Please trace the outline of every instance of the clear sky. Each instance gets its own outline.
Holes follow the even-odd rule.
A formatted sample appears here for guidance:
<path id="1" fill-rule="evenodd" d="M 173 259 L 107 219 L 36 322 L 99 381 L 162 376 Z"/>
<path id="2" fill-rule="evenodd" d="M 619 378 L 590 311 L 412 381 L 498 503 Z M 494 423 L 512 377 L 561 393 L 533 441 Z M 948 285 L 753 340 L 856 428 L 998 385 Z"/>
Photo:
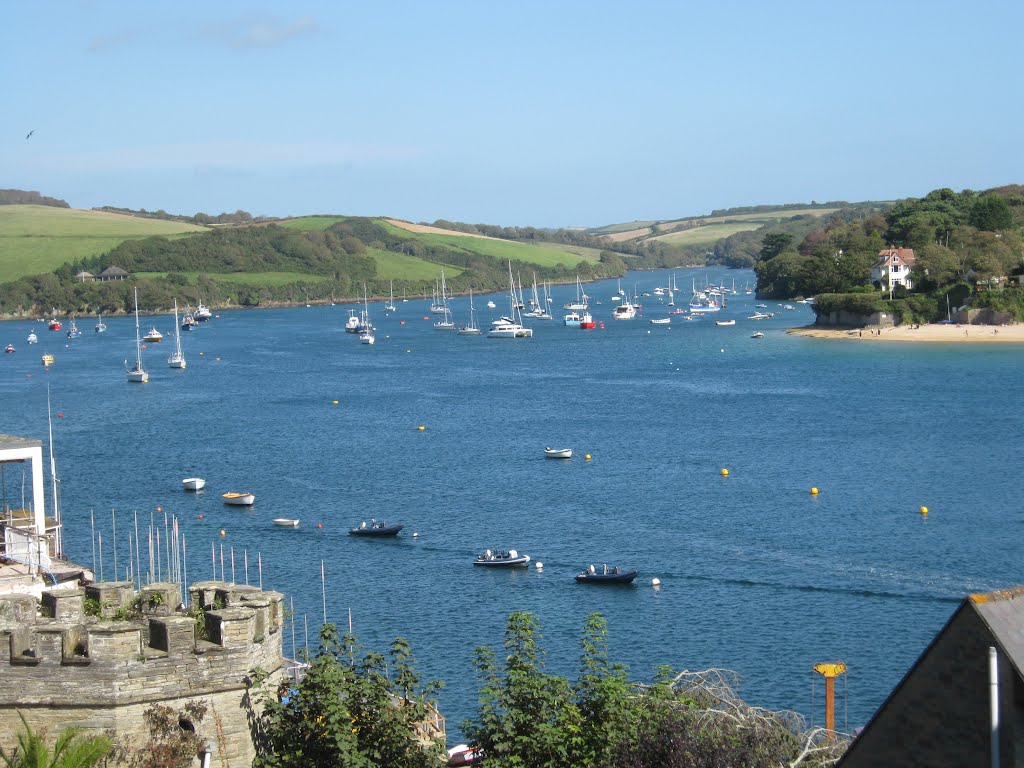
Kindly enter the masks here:
<path id="1" fill-rule="evenodd" d="M 37 190 L 83 208 L 106 205 L 184 213 L 246 210 L 256 215 L 331 213 L 542 226 L 590 226 L 634 220 L 676 218 L 736 205 L 920 196 L 937 187 L 980 189 L 1024 180 L 1023 3 L 1018 0 L 974 2 L 689 1 L 655 2 L 444 0 L 345 2 L 177 2 L 94 0 L 0 2 L 0 125 L 0 187 Z"/>

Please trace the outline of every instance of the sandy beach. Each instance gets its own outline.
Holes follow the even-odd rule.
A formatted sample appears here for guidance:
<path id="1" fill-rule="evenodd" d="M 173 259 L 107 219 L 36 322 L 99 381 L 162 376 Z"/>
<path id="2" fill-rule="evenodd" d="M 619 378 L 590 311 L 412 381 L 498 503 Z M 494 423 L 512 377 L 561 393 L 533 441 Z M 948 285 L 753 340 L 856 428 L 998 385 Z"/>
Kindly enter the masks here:
<path id="1" fill-rule="evenodd" d="M 904 325 L 896 327 L 870 328 L 833 328 L 817 326 L 807 326 L 789 329 L 788 333 L 824 339 L 850 339 L 866 342 L 885 342 L 980 343 L 1013 343 L 1024 344 L 1024 324 L 1001 326 L 942 324 L 923 324 L 918 326 Z"/>

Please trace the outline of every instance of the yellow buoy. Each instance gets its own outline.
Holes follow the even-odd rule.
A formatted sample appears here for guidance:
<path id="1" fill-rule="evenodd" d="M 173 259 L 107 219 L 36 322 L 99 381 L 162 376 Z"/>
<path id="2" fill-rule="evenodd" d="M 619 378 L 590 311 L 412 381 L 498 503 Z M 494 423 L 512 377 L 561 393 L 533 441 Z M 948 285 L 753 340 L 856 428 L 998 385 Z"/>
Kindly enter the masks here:
<path id="1" fill-rule="evenodd" d="M 816 487 L 812 487 L 810 490 L 810 494 L 815 496 L 819 494 L 819 489 Z"/>
<path id="2" fill-rule="evenodd" d="M 226 536 L 226 532 L 223 528 L 219 531 L 219 535 L 222 537 Z"/>
<path id="3" fill-rule="evenodd" d="M 337 405 L 339 404 L 339 402 L 338 400 L 334 400 L 333 399 L 332 404 Z"/>
<path id="4" fill-rule="evenodd" d="M 929 510 L 927 506 L 921 506 L 919 510 L 920 514 L 923 516 L 927 516 L 929 512 Z"/>
<path id="5" fill-rule="evenodd" d="M 417 431 L 425 431 L 425 426 L 423 425 L 419 425 L 417 429 L 419 430 Z"/>
<path id="6" fill-rule="evenodd" d="M 720 474 L 724 477 L 730 476 L 729 475 L 729 471 L 727 468 L 723 468 L 720 470 Z"/>
<path id="7" fill-rule="evenodd" d="M 592 458 L 591 454 L 587 453 L 584 457 L 586 461 L 590 461 Z"/>

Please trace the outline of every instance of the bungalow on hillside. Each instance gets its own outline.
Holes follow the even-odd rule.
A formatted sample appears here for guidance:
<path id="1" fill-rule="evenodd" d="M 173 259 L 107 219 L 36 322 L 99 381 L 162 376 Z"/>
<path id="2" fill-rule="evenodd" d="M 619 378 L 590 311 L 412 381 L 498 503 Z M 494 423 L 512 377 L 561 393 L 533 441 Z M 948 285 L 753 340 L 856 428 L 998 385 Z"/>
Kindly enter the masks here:
<path id="1" fill-rule="evenodd" d="M 92 282 L 96 280 L 96 277 L 91 273 L 87 271 L 83 270 L 75 275 L 75 279 L 81 282 Z"/>
<path id="2" fill-rule="evenodd" d="M 917 261 L 913 249 L 900 247 L 880 250 L 876 261 L 871 268 L 871 281 L 880 285 L 883 290 L 891 291 L 900 284 L 910 291 L 913 287 L 910 271 Z"/>
<path id="3" fill-rule="evenodd" d="M 129 278 L 129 273 L 121 268 L 116 266 L 110 266 L 99 274 L 98 278 L 100 281 L 123 280 Z"/>
<path id="4" fill-rule="evenodd" d="M 1024 586 L 967 597 L 878 710 L 838 763 L 839 768 L 926 766 L 930 768 L 997 765 L 1001 768 L 1024 768 Z"/>

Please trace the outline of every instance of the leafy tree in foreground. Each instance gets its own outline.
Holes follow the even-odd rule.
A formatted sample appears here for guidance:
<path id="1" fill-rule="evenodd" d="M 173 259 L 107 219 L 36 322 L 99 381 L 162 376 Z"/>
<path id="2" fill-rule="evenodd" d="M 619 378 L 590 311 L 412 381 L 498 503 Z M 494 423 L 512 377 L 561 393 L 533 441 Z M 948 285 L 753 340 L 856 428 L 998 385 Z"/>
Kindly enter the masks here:
<path id="1" fill-rule="evenodd" d="M 735 675 L 717 670 L 677 674 L 667 667 L 660 668 L 654 685 L 642 686 L 627 681 L 625 668 L 608 661 L 605 621 L 595 613 L 585 620 L 582 641 L 581 672 L 575 685 L 544 671 L 538 621 L 528 612 L 509 615 L 504 644 L 505 660 L 500 665 L 493 650 L 484 646 L 475 652 L 481 680 L 479 719 L 462 725 L 474 748 L 484 752 L 483 768 L 716 768 L 723 766 L 758 768 L 834 765 L 845 749 L 846 741 L 827 739 L 821 729 L 804 732 L 802 719 L 794 713 L 768 711 L 747 705 L 734 693 Z"/>
<path id="2" fill-rule="evenodd" d="M 388 679 L 386 657 L 376 652 L 362 652 L 352 634 L 341 635 L 332 623 L 322 627 L 318 651 L 300 682 L 287 679 L 277 688 L 270 687 L 265 673 L 254 672 L 254 688 L 263 712 L 252 714 L 257 754 L 253 768 L 284 768 L 314 766 L 353 768 L 384 766 L 391 768 L 437 768 L 443 745 L 420 736 L 418 726 L 429 721 L 433 711 L 430 698 L 440 684 L 433 683 L 422 686 L 413 666 L 409 644 L 401 637 L 393 643 L 390 656 L 394 679 Z"/>
<path id="3" fill-rule="evenodd" d="M 19 711 L 24 730 L 17 737 L 18 745 L 9 753 L 0 748 L 0 760 L 5 768 L 91 768 L 97 765 L 111 749 L 111 739 L 106 736 L 83 737 L 80 730 L 74 728 L 65 730 L 59 735 L 51 752 L 42 734 L 33 730 L 27 722 L 23 714 Z"/>

